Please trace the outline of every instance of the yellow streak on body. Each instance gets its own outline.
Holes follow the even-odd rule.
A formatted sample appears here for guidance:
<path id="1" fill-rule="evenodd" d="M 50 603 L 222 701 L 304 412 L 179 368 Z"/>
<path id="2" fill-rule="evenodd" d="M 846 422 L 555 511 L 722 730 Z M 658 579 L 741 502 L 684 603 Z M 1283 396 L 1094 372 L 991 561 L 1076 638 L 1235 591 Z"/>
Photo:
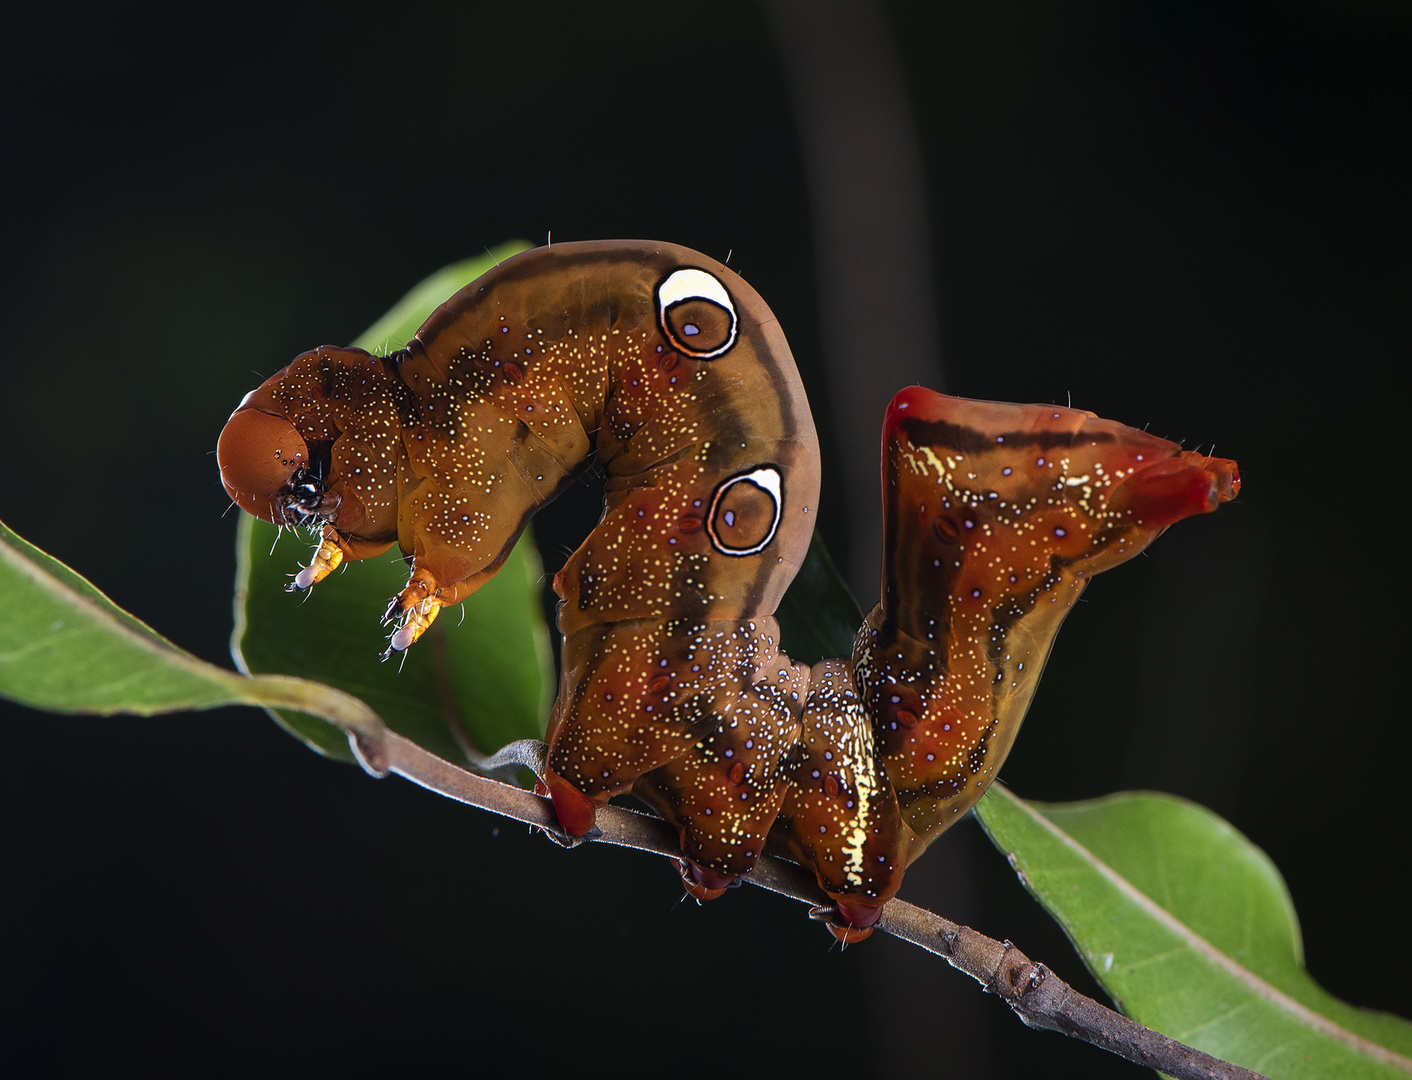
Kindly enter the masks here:
<path id="1" fill-rule="evenodd" d="M 863 873 L 864 855 L 867 833 L 865 825 L 868 821 L 872 797 L 875 793 L 875 785 L 870 771 L 854 763 L 863 761 L 866 757 L 861 753 L 854 753 L 852 762 L 846 759 L 840 765 L 851 768 L 855 779 L 858 806 L 854 827 L 845 839 L 842 850 L 846 856 L 843 872 L 850 885 L 861 886 L 865 884 Z"/>
<path id="2" fill-rule="evenodd" d="M 914 455 L 899 447 L 901 453 L 918 475 L 926 475 L 931 467 L 935 467 L 939 476 L 946 476 L 948 469 L 929 446 L 923 445 L 919 447 L 909 442 L 907 445 L 920 452 L 926 460 L 921 462 Z"/>

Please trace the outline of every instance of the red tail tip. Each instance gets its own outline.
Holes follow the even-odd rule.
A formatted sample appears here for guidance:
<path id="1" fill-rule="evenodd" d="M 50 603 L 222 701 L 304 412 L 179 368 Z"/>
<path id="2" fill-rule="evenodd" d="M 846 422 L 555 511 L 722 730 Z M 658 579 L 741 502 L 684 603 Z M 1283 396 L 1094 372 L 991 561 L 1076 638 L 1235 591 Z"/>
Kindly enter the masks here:
<path id="1" fill-rule="evenodd" d="M 722 874 L 686 859 L 678 859 L 677 863 L 684 887 L 689 894 L 699 901 L 713 900 L 723 894 L 736 880 L 734 876 Z"/>
<path id="2" fill-rule="evenodd" d="M 556 814 L 564 831 L 572 836 L 583 836 L 594 827 L 596 807 L 593 801 L 582 793 L 565 779 L 550 771 L 546 775 L 549 794 L 554 804 Z"/>

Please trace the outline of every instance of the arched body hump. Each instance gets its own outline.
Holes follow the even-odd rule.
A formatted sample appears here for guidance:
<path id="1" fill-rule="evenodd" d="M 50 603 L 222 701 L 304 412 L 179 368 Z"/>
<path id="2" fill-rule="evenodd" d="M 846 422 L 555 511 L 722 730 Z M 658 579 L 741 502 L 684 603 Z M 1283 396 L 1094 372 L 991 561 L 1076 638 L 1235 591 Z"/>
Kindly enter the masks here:
<path id="1" fill-rule="evenodd" d="M 444 606 L 464 601 L 500 568 L 529 519 L 595 457 L 608 474 L 603 519 L 555 578 L 564 648 L 562 685 L 550 723 L 549 787 L 565 827 L 580 834 L 591 828 L 594 808 L 618 792 L 634 788 L 680 828 L 685 851 L 705 876 L 737 874 L 753 865 L 783 797 L 782 754 L 796 743 L 809 671 L 781 656 L 773 612 L 807 551 L 817 507 L 820 459 L 811 413 L 783 332 L 755 290 L 721 263 L 683 247 L 646 240 L 558 244 L 520 254 L 465 287 L 435 311 L 405 348 L 385 357 L 327 346 L 302 355 L 246 397 L 222 433 L 218 451 L 224 485 L 242 507 L 270 521 L 321 526 L 323 544 L 294 584 L 308 588 L 341 563 L 399 546 L 413 568 L 407 586 L 389 608 L 393 650 L 411 646 Z"/>
<path id="2" fill-rule="evenodd" d="M 759 295 L 732 271 L 686 248 L 648 242 L 590 242 L 540 248 L 510 259 L 449 299 L 427 320 L 403 354 L 394 354 L 399 374 L 418 402 L 418 416 L 405 435 L 409 466 L 399 522 L 399 544 L 459 600 L 497 568 L 534 510 L 557 494 L 594 455 L 609 475 L 602 524 L 559 575 L 565 637 L 593 623 L 678 616 L 720 619 L 772 611 L 806 551 L 818 492 L 817 439 L 808 405 L 783 333 Z M 725 493 L 714 522 L 708 518 L 712 499 L 724 482 L 753 470 L 766 471 Z"/>
<path id="3" fill-rule="evenodd" d="M 985 792 L 1013 742 L 1062 619 L 1092 576 L 1137 554 L 1170 524 L 1236 496 L 1236 466 L 1075 409 L 970 401 L 911 386 L 896 395 L 883 422 L 883 598 L 858 631 L 852 655 L 805 667 L 781 653 L 775 609 L 806 554 L 817 510 L 820 459 L 811 414 L 783 332 L 758 294 L 724 265 L 678 245 L 615 240 L 538 248 L 501 264 L 439 307 L 404 348 L 386 357 L 328 346 L 305 353 L 246 397 L 223 430 L 217 452 L 225 488 L 243 508 L 271 522 L 321 527 L 322 546 L 294 585 L 309 587 L 341 563 L 401 546 L 413 573 L 391 608 L 392 649 L 408 648 L 446 605 L 462 602 L 499 569 L 531 516 L 595 458 L 607 473 L 603 518 L 555 577 L 564 658 L 544 779 L 564 829 L 583 836 L 608 798 L 630 790 L 657 808 L 680 834 L 686 888 L 706 899 L 752 868 L 772 830 L 815 875 L 838 909 L 843 940 L 866 936 L 912 859 Z"/>
<path id="4" fill-rule="evenodd" d="M 780 657 L 774 610 L 807 551 L 819 495 L 818 448 L 810 411 L 782 330 L 755 290 L 723 266 L 687 249 L 661 244 L 589 243 L 539 249 L 506 262 L 437 309 L 397 361 L 398 374 L 416 398 L 421 422 L 410 426 L 398 542 L 440 586 L 444 602 L 456 603 L 496 570 L 529 516 L 594 456 L 608 474 L 602 520 L 555 578 L 563 643 L 563 677 L 550 728 L 550 789 L 567 827 L 587 830 L 596 806 L 633 787 L 678 825 L 689 858 L 726 876 L 753 866 L 784 794 L 780 756 L 792 743 L 807 686 L 807 671 Z"/>

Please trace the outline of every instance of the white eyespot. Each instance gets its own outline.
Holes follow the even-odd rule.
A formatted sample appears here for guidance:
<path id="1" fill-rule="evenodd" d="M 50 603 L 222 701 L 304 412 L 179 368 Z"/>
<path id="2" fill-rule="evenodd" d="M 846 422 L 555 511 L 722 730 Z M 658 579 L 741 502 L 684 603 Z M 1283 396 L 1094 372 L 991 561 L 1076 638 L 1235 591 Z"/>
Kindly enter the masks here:
<path id="1" fill-rule="evenodd" d="M 713 495 L 706 522 L 708 535 L 713 547 L 724 554 L 732 556 L 749 556 L 762 552 L 775 537 L 782 515 L 782 476 L 774 465 L 764 465 L 732 477 L 722 482 Z"/>
<path id="2" fill-rule="evenodd" d="M 728 292 L 717 278 L 703 270 L 688 267 L 673 271 L 657 289 L 657 302 L 660 327 L 667 338 L 682 354 L 698 359 L 709 359 L 723 355 L 733 347 L 738 334 L 738 318 L 734 304 Z"/>

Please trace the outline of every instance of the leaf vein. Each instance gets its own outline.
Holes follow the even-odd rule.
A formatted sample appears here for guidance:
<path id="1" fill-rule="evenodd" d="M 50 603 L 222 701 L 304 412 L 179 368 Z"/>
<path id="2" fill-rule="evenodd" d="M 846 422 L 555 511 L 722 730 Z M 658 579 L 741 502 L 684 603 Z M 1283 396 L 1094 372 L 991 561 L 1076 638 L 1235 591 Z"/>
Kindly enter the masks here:
<path id="1" fill-rule="evenodd" d="M 1343 1043 L 1359 1053 L 1412 1074 L 1412 1059 L 1356 1033 L 1304 1005 L 1266 981 L 1223 952 L 1156 902 L 1038 811 L 997 783 L 994 788 L 1002 791 L 1038 825 L 1090 866 L 1120 895 L 1143 911 L 1148 917 L 1183 941 L 1195 954 L 1226 973 L 1294 1019 L 1321 1034 Z"/>

